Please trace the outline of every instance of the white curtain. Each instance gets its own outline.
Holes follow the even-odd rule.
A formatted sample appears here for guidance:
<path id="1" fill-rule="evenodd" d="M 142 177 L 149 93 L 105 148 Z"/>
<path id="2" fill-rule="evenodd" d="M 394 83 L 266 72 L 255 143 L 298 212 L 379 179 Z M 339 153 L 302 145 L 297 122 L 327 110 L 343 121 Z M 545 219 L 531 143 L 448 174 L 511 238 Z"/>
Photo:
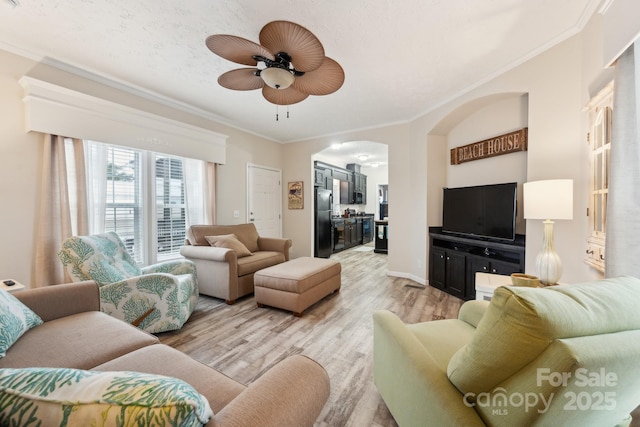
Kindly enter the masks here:
<path id="1" fill-rule="evenodd" d="M 75 234 L 87 234 L 87 215 L 84 154 L 83 145 L 81 140 L 46 134 L 44 136 L 42 169 L 42 181 L 40 193 L 40 211 L 37 225 L 35 258 L 34 263 L 34 286 L 39 287 L 67 282 L 71 281 L 57 256 L 63 240 Z"/>
<path id="2" fill-rule="evenodd" d="M 107 145 L 91 141 L 85 141 L 85 156 L 88 193 L 88 206 L 89 234 L 95 234 L 104 232 L 105 228 L 106 197 L 107 183 Z"/>
<path id="3" fill-rule="evenodd" d="M 217 173 L 217 163 L 207 162 L 206 165 L 206 175 L 207 185 L 206 194 L 205 198 L 206 210 L 209 216 L 208 218 L 207 224 L 217 224 L 216 209 Z"/>
<path id="4" fill-rule="evenodd" d="M 605 271 L 607 277 L 626 275 L 640 277 L 640 109 L 640 43 L 634 43 L 618 58 L 615 68 L 615 80 L 612 123 L 609 194 L 607 208 Z"/>
<path id="5" fill-rule="evenodd" d="M 185 187 L 186 219 L 186 226 L 201 224 L 214 224 L 215 216 L 214 204 L 215 184 L 215 164 L 199 160 L 185 158 L 183 161 L 183 171 Z"/>

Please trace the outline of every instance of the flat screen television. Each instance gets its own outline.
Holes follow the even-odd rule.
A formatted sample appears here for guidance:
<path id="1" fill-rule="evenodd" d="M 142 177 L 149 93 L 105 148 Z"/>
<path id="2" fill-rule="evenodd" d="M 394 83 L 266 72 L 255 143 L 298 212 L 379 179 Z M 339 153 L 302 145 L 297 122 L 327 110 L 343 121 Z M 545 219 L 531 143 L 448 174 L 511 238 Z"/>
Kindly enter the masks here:
<path id="1" fill-rule="evenodd" d="M 509 241 L 515 240 L 516 217 L 517 183 L 498 184 L 453 188 L 443 188 L 443 232 L 479 238 Z"/>

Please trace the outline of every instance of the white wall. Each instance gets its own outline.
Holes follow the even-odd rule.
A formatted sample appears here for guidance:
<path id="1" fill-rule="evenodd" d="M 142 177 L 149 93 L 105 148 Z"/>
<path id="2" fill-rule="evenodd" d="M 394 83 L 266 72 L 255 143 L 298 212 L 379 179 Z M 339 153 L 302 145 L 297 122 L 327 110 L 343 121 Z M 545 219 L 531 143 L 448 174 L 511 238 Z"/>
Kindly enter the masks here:
<path id="1" fill-rule="evenodd" d="M 216 190 L 217 196 L 217 202 L 216 211 L 218 224 L 236 224 L 248 222 L 247 201 L 247 164 L 254 164 L 279 170 L 283 169 L 282 159 L 283 145 L 262 139 L 253 135 L 235 130 L 229 130 L 228 135 L 230 135 L 227 147 L 227 163 L 218 166 L 218 177 Z M 283 200 L 287 200 L 286 193 L 287 189 L 286 185 L 287 181 L 283 179 Z M 234 218 L 233 210 L 237 210 L 241 213 L 238 218 Z M 287 209 L 285 202 L 282 209 Z"/>
<path id="2" fill-rule="evenodd" d="M 458 123 L 447 135 L 447 145 L 449 150 L 527 127 L 528 115 L 528 96 L 515 94 L 505 99 L 499 99 L 484 107 L 479 109 Z M 451 165 L 448 157 L 446 187 L 458 187 L 511 182 L 518 182 L 518 195 L 516 228 L 517 234 L 525 234 L 525 222 L 523 218 L 523 207 L 522 184 L 527 181 L 527 152 L 525 151 L 472 161 L 456 165 Z"/>
<path id="3" fill-rule="evenodd" d="M 16 81 L 33 66 L 32 62 L 6 53 L 0 50 L 0 137 L 0 192 L 2 203 L 0 218 L 0 233 L 3 243 L 0 247 L 0 279 L 11 278 L 29 286 L 33 269 L 36 217 L 38 210 L 37 196 L 40 185 L 40 172 L 43 138 L 36 134 L 27 134 L 23 131 L 24 125 L 24 113 L 22 88 Z"/>

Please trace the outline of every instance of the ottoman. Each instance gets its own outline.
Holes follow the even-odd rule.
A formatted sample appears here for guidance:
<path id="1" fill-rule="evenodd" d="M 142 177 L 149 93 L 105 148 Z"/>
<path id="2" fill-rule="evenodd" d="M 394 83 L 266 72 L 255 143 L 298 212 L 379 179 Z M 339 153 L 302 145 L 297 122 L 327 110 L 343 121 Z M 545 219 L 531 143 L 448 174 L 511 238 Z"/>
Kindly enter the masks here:
<path id="1" fill-rule="evenodd" d="M 331 293 L 339 291 L 341 284 L 341 266 L 339 262 L 327 259 L 306 257 L 301 257 L 260 270 L 254 274 L 254 288 L 255 300 L 259 307 L 270 306 L 292 311 L 295 316 L 301 316 L 304 310 Z"/>

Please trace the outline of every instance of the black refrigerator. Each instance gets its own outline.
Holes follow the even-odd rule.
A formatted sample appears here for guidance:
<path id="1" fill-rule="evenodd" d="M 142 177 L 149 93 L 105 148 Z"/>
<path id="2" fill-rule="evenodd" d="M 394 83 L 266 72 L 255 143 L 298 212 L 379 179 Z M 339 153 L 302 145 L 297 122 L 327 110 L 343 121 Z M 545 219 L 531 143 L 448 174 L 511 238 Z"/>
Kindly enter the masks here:
<path id="1" fill-rule="evenodd" d="M 332 191 L 315 187 L 315 211 L 314 215 L 315 221 L 315 257 L 325 258 L 329 258 L 333 251 L 332 242 L 332 224 L 331 219 L 333 207 L 333 202 Z"/>

